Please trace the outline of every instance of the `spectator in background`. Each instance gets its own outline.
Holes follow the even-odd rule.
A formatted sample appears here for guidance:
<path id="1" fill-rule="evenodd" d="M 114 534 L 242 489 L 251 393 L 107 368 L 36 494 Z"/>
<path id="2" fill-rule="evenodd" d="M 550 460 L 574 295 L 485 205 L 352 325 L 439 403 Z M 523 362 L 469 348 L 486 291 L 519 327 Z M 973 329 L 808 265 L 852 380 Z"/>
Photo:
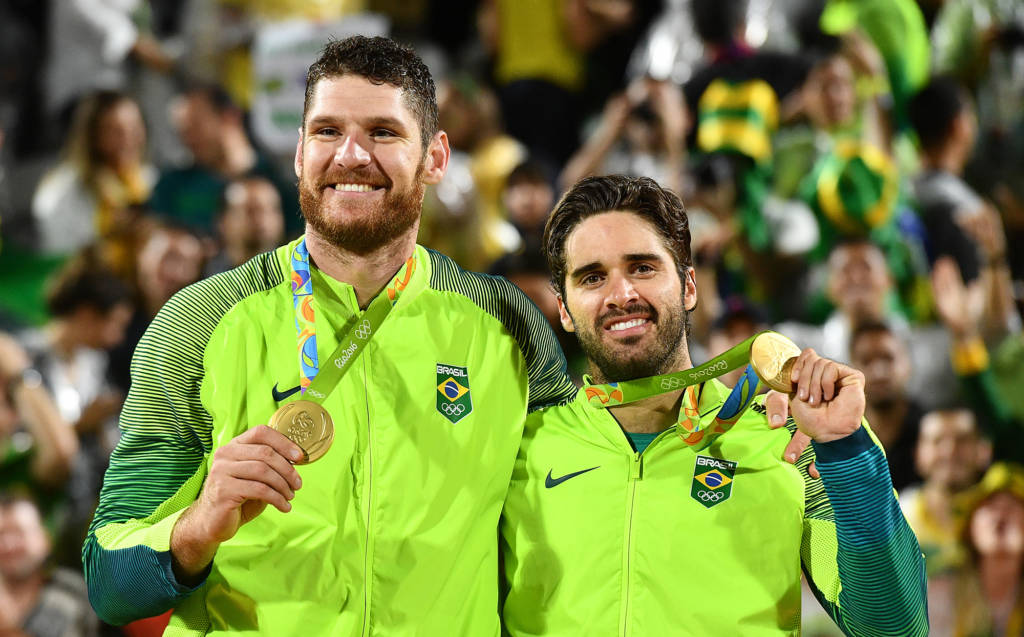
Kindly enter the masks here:
<path id="1" fill-rule="evenodd" d="M 59 117 L 82 97 L 97 89 L 125 89 L 129 81 L 129 61 L 134 60 L 155 71 L 170 72 L 175 62 L 150 32 L 141 26 L 149 9 L 147 0 L 67 0 L 54 6 L 50 12 L 48 64 L 44 73 L 47 111 Z"/>
<path id="2" fill-rule="evenodd" d="M 928 412 L 922 417 L 915 457 L 917 472 L 924 478 L 921 485 L 905 489 L 900 495 L 900 505 L 918 540 L 925 557 L 929 578 L 948 573 L 964 564 L 965 556 L 959 543 L 958 532 L 962 518 L 957 506 L 957 498 L 973 485 L 990 462 L 993 445 L 982 435 L 973 412 L 965 408 L 959 407 Z"/>
<path id="3" fill-rule="evenodd" d="M 920 480 L 915 468 L 914 457 L 920 423 L 925 411 L 906 390 L 912 371 L 909 353 L 906 345 L 885 322 L 864 322 L 855 327 L 850 337 L 850 360 L 853 367 L 865 374 L 866 418 L 872 425 L 873 431 L 885 449 L 894 488 L 899 491 Z"/>
<path id="4" fill-rule="evenodd" d="M 146 162 L 146 131 L 138 103 L 126 94 L 113 91 L 101 91 L 84 99 L 77 108 L 72 129 L 65 147 L 63 161 L 47 174 L 37 188 L 32 204 L 40 249 L 43 253 L 70 255 L 98 241 L 103 258 L 120 274 L 131 272 L 135 248 L 135 233 L 139 216 L 137 207 L 147 200 L 156 177 L 155 169 Z"/>
<path id="5" fill-rule="evenodd" d="M 42 523 L 40 512 L 34 501 L 28 495 L 8 493 L 0 494 L 0 632 L 4 635 L 42 637 L 93 637 L 98 634 L 99 623 L 88 602 L 85 583 L 80 573 L 64 568 L 50 569 L 47 564 L 51 554 L 51 542 Z"/>
<path id="6" fill-rule="evenodd" d="M 153 226 L 141 244 L 137 262 L 136 283 L 136 304 L 123 340 L 110 351 L 109 379 L 125 395 L 130 386 L 130 366 L 135 347 L 153 318 L 173 294 L 199 279 L 203 270 L 204 251 L 200 239 L 187 228 L 164 223 Z"/>
<path id="7" fill-rule="evenodd" d="M 55 531 L 60 525 L 67 483 L 79 446 L 74 431 L 61 417 L 51 396 L 43 386 L 40 374 L 31 364 L 28 354 L 15 339 L 0 332 L 0 492 L 8 492 L 19 487 L 29 489 L 35 494 L 48 527 Z"/>
<path id="8" fill-rule="evenodd" d="M 204 277 L 219 273 L 240 265 L 256 255 L 273 249 L 284 240 L 284 218 L 279 193 L 270 181 L 260 177 L 247 177 L 231 181 L 224 190 L 222 204 L 217 223 L 220 251 L 208 261 L 204 270 Z"/>
<path id="9" fill-rule="evenodd" d="M 927 77 L 929 62 L 929 44 L 925 24 L 917 0 L 860 0 L 853 2 L 829 0 L 825 6 L 820 22 L 826 31 L 833 34 L 846 33 L 853 29 L 861 30 L 877 50 L 883 62 L 886 73 L 884 89 L 891 101 L 892 119 L 896 130 L 902 131 L 907 128 L 907 103 L 915 91 L 923 85 Z"/>
<path id="10" fill-rule="evenodd" d="M 213 235 L 223 191 L 229 181 L 245 176 L 260 176 L 272 182 L 278 190 L 282 202 L 286 202 L 286 225 L 291 229 L 298 229 L 297 194 L 294 185 L 283 179 L 271 159 L 254 146 L 245 127 L 243 111 L 234 104 L 223 89 L 213 85 L 195 84 L 183 91 L 172 104 L 172 117 L 183 142 L 192 154 L 193 162 L 188 167 L 162 171 L 148 205 L 154 212 L 186 225 L 203 234 Z"/>
<path id="11" fill-rule="evenodd" d="M 451 155 L 448 174 L 442 182 L 430 190 L 430 195 L 424 205 L 424 216 L 419 235 L 419 241 L 452 256 L 464 267 L 482 270 L 503 254 L 516 248 L 517 239 L 515 229 L 506 221 L 502 203 L 502 194 L 508 174 L 527 156 L 525 147 L 506 133 L 503 128 L 497 99 L 489 89 L 466 75 L 440 83 L 437 92 L 439 125 L 450 135 Z"/>
<path id="12" fill-rule="evenodd" d="M 692 126 L 686 144 L 695 158 L 700 172 L 713 161 L 727 161 L 731 193 L 727 203 L 723 200 L 713 209 L 718 222 L 716 249 L 701 248 L 705 266 L 699 270 L 716 271 L 720 296 L 740 295 L 759 303 L 775 316 L 791 316 L 789 300 L 804 274 L 806 263 L 797 251 L 785 244 L 792 238 L 788 228 L 811 216 L 807 210 L 794 211 L 792 206 L 777 205 L 769 195 L 774 170 L 774 139 L 783 115 L 783 106 L 804 82 L 808 64 L 798 56 L 750 47 L 745 38 L 748 3 L 743 0 L 695 0 L 690 3 L 694 26 L 704 46 L 704 59 L 682 88 Z"/>
<path id="13" fill-rule="evenodd" d="M 47 303 L 52 319 L 43 329 L 25 334 L 23 340 L 44 385 L 54 397 L 57 408 L 63 420 L 71 424 L 78 438 L 80 450 L 72 466 L 69 487 L 69 510 L 64 530 L 68 537 L 59 537 L 58 556 L 62 564 L 77 564 L 80 559 L 76 548 L 92 515 L 109 456 L 119 437 L 116 419 L 124 396 L 106 382 L 108 363 L 107 350 L 121 342 L 132 313 L 129 291 L 120 279 L 93 258 L 85 256 L 70 263 L 59 272 L 48 293 Z"/>
<path id="14" fill-rule="evenodd" d="M 983 214 L 988 205 L 962 178 L 964 168 L 974 148 L 977 125 L 969 97 L 965 90 L 952 79 L 937 76 L 915 95 L 909 104 L 909 116 L 919 142 L 922 171 L 914 180 L 914 194 L 919 212 L 928 230 L 929 256 L 932 262 L 942 255 L 950 255 L 955 259 L 965 282 L 974 287 L 982 265 L 978 244 L 965 229 Z"/>
<path id="15" fill-rule="evenodd" d="M 48 310 L 53 318 L 42 330 L 26 333 L 24 342 L 33 360 L 34 367 L 40 371 L 44 383 L 53 394 L 62 417 L 73 425 L 78 435 L 101 434 L 104 422 L 117 414 L 121 399 L 103 384 L 107 365 L 106 350 L 121 342 L 132 310 L 128 288 L 113 273 L 87 255 L 67 264 L 52 283 L 47 300 Z"/>
<path id="16" fill-rule="evenodd" d="M 565 163 L 578 146 L 578 125 L 584 113 L 581 102 L 586 73 L 585 54 L 611 35 L 629 26 L 634 18 L 633 0 L 485 0 L 481 5 L 480 25 L 485 46 L 494 54 L 495 77 L 508 132 L 527 146 L 531 156 L 557 167 Z"/>
<path id="17" fill-rule="evenodd" d="M 555 202 L 555 193 L 548 175 L 541 164 L 528 160 L 516 166 L 509 175 L 506 181 L 502 199 L 508 220 L 519 233 L 520 243 L 516 252 L 540 254 L 542 249 L 542 237 L 546 221 Z"/>
<path id="18" fill-rule="evenodd" d="M 891 158 L 880 148 L 856 138 L 847 138 L 836 142 L 831 149 L 820 157 L 800 188 L 800 196 L 816 212 L 820 233 L 819 245 L 809 255 L 815 260 L 823 260 L 837 243 L 849 238 L 866 238 L 879 247 L 884 255 L 893 285 L 900 312 L 910 320 L 922 320 L 930 314 L 926 273 L 928 268 L 924 245 L 926 232 L 911 209 L 900 203 L 900 175 Z"/>
<path id="19" fill-rule="evenodd" d="M 949 402 L 955 394 L 956 381 L 946 355 L 949 345 L 949 336 L 941 327 L 913 326 L 896 310 L 892 276 L 881 248 L 866 238 L 846 238 L 833 248 L 827 260 L 825 292 L 835 309 L 821 326 L 791 322 L 780 323 L 777 329 L 791 338 L 801 347 L 812 347 L 823 356 L 846 362 L 850 360 L 850 338 L 856 325 L 867 322 L 883 322 L 900 338 L 910 346 L 912 373 L 907 390 L 926 410 Z"/>
<path id="20" fill-rule="evenodd" d="M 951 585 L 941 587 L 934 598 L 939 604 L 933 635 L 996 636 L 1009 637 L 1024 634 L 1024 467 L 1010 463 L 998 463 L 990 468 L 979 483 L 968 493 L 962 535 L 971 559 L 952 579 Z"/>
<path id="21" fill-rule="evenodd" d="M 559 177 L 560 188 L 566 189 L 581 179 L 590 175 L 621 174 L 632 176 L 648 176 L 677 192 L 681 191 L 686 146 L 687 112 L 679 89 L 666 81 L 659 81 L 649 78 L 641 78 L 631 83 L 626 91 L 609 99 L 596 128 L 580 149 L 570 158 Z"/>
<path id="22" fill-rule="evenodd" d="M 937 313 L 951 336 L 950 357 L 953 368 L 960 380 L 962 393 L 981 418 L 982 425 L 995 444 L 997 459 L 1024 462 L 1024 400 L 1020 390 L 1024 385 L 1024 333 L 1019 326 L 999 343 L 992 356 L 982 336 L 980 308 L 970 306 L 968 289 L 964 284 L 953 257 L 945 256 L 936 261 L 932 274 L 932 282 Z M 1003 302 L 1012 302 L 1011 297 Z"/>
<path id="23" fill-rule="evenodd" d="M 694 27 L 704 46 L 704 61 L 683 87 L 686 103 L 690 113 L 699 118 L 700 108 L 699 103 L 709 86 L 718 78 L 730 83 L 737 83 L 758 79 L 765 81 L 771 88 L 779 102 L 785 101 L 791 94 L 802 86 L 808 70 L 807 62 L 795 55 L 754 49 L 745 40 L 747 5 L 746 0 L 692 0 L 691 7 Z"/>
<path id="24" fill-rule="evenodd" d="M 891 127 L 881 91 L 864 92 L 863 87 L 885 85 L 885 66 L 876 48 L 856 29 L 839 38 L 821 32 L 820 11 L 808 13 L 817 18 L 812 26 L 803 27 L 805 44 L 811 48 L 815 61 L 802 88 L 787 107 L 804 116 L 810 133 L 802 139 L 796 133 L 801 127 L 790 127 L 776 157 L 777 172 L 775 186 L 783 196 L 795 196 L 813 211 L 819 228 L 819 241 L 809 255 L 815 263 L 825 259 L 834 245 L 847 237 L 868 237 L 883 249 L 903 312 L 911 320 L 923 319 L 930 312 L 925 275 L 928 269 L 923 246 L 925 232 L 915 212 L 903 203 L 899 168 L 891 152 Z"/>

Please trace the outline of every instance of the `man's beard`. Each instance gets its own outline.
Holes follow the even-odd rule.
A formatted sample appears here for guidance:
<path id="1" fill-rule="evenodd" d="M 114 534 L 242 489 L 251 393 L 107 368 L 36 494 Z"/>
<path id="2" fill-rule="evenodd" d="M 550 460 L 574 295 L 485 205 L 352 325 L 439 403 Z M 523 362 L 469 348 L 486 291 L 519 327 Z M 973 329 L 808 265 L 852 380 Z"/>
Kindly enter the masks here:
<path id="1" fill-rule="evenodd" d="M 421 180 L 425 165 L 421 163 L 415 174 L 412 188 L 404 192 L 396 192 L 390 189 L 394 183 L 385 177 L 360 171 L 354 171 L 331 175 L 311 184 L 305 179 L 300 179 L 299 188 L 300 207 L 305 221 L 318 234 L 334 246 L 359 255 L 370 254 L 403 234 L 416 224 L 420 216 L 425 188 Z M 386 188 L 382 203 L 367 209 L 347 210 L 342 213 L 325 212 L 323 208 L 323 189 L 333 183 L 369 183 Z"/>
<path id="2" fill-rule="evenodd" d="M 577 329 L 577 334 L 582 350 L 590 362 L 592 372 L 599 382 L 615 382 L 643 378 L 669 372 L 679 358 L 680 348 L 685 346 L 685 336 L 688 330 L 689 311 L 672 308 L 662 316 L 650 305 L 636 304 L 620 310 L 605 313 L 596 319 L 590 330 Z M 599 335 L 604 332 L 601 325 L 611 318 L 635 313 L 643 313 L 657 326 L 655 343 L 646 349 L 628 349 L 643 337 L 639 336 L 617 342 L 618 348 L 627 350 L 627 354 L 617 354 L 614 348 L 604 345 Z"/>

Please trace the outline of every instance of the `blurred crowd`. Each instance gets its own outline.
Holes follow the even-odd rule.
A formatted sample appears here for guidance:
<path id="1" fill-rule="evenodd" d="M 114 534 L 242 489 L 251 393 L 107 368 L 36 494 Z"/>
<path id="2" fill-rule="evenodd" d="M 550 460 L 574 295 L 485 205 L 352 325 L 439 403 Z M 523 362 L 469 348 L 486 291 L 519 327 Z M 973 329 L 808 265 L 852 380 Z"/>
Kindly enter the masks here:
<path id="1" fill-rule="evenodd" d="M 294 0 L 7 0 L 0 10 L 0 634 L 33 635 L 159 635 L 160 619 L 116 629 L 98 624 L 85 598 L 79 551 L 118 432 L 117 417 L 128 390 L 133 349 L 160 308 L 178 289 L 231 268 L 298 235 L 303 228 L 292 166 L 306 66 L 329 35 L 383 34 L 414 46 L 436 78 L 441 124 L 453 146 L 448 175 L 426 197 L 419 242 L 454 257 L 464 268 L 504 275 L 524 290 L 549 318 L 578 378 L 584 363 L 572 335 L 563 333 L 541 250 L 543 223 L 560 193 L 583 176 L 612 173 L 649 176 L 679 192 L 688 209 L 700 297 L 689 348 L 698 364 L 762 329 L 775 328 L 804 346 L 865 371 L 868 420 L 887 453 L 895 488 L 927 559 L 933 635 L 1023 635 L 1024 627 L 1024 303 L 1024 49 L 1024 3 L 1014 0 Z M 805 635 L 832 634 L 813 601 L 805 600 Z"/>

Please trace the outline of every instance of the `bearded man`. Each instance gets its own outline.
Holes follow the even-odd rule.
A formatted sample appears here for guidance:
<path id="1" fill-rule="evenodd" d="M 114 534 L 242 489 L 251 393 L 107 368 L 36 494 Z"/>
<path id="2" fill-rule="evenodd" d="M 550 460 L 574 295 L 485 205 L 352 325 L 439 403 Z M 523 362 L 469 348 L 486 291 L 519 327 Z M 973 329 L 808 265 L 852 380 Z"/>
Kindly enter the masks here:
<path id="1" fill-rule="evenodd" d="M 554 335 L 535 306 L 507 280 L 463 271 L 450 259 L 415 244 L 425 186 L 442 180 L 450 156 L 447 135 L 438 129 L 434 82 L 416 53 L 387 39 L 358 37 L 329 43 L 309 71 L 295 167 L 307 232 L 297 240 L 179 292 L 160 312 L 135 352 L 131 387 L 121 420 L 123 439 L 114 453 L 84 552 L 91 601 L 102 619 L 116 625 L 174 608 L 167 635 L 216 635 L 246 631 L 266 635 L 499 635 L 496 526 L 528 410 L 569 399 L 575 393 Z"/>
<path id="2" fill-rule="evenodd" d="M 754 339 L 694 369 L 685 338 L 697 295 L 687 215 L 679 198 L 650 179 L 613 176 L 585 178 L 565 193 L 546 223 L 544 245 L 564 329 L 577 335 L 590 369 L 575 401 L 530 413 L 502 516 L 501 535 L 506 595 L 503 605 L 504 627 L 511 637 L 587 635 L 792 635 L 800 632 L 801 568 L 820 603 L 847 635 L 927 635 L 924 559 L 895 499 L 884 454 L 864 422 L 864 374 L 805 349 L 770 374 L 773 388 L 794 389 L 788 401 L 779 391 L 755 398 L 760 381 L 750 366 L 732 390 L 714 378 L 758 356 Z M 813 440 L 794 467 L 782 458 L 797 428 Z M 784 342 L 779 335 L 766 334 L 772 349 Z M 816 462 L 821 479 L 810 476 L 810 462 Z"/>

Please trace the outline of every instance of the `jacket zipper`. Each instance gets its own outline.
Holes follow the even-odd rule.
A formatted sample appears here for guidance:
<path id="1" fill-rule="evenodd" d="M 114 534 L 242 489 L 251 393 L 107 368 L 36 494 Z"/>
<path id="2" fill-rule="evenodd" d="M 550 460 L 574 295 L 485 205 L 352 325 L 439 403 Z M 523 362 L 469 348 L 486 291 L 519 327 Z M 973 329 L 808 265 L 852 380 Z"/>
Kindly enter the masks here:
<path id="1" fill-rule="evenodd" d="M 369 628 L 369 613 L 372 588 L 372 577 L 373 535 L 372 531 L 373 493 L 372 430 L 370 419 L 369 400 L 368 391 L 364 390 L 364 396 L 366 403 L 367 441 L 367 498 L 366 533 L 364 555 L 364 608 L 362 636 L 367 637 Z M 365 389 L 368 385 L 366 367 L 367 351 L 362 357 L 363 385 Z"/>
<path id="2" fill-rule="evenodd" d="M 660 433 L 647 447 L 643 452 L 633 452 L 631 460 L 628 481 L 629 494 L 625 527 L 626 544 L 623 556 L 623 563 L 622 598 L 620 620 L 620 636 L 626 637 L 630 634 L 631 606 L 630 601 L 631 590 L 633 535 L 633 518 L 635 511 L 635 503 L 637 484 L 643 477 L 643 454 L 649 451 L 651 447 L 661 440 L 668 437 L 676 431 L 674 426 Z"/>
<path id="3" fill-rule="evenodd" d="M 629 496 L 628 501 L 626 523 L 626 543 L 623 555 L 623 578 L 622 589 L 623 593 L 620 623 L 620 634 L 624 637 L 628 637 L 630 625 L 630 606 L 633 535 L 633 518 L 635 510 L 635 500 L 637 483 L 642 477 L 642 453 L 634 452 L 630 465 L 630 471 L 628 481 Z"/>

